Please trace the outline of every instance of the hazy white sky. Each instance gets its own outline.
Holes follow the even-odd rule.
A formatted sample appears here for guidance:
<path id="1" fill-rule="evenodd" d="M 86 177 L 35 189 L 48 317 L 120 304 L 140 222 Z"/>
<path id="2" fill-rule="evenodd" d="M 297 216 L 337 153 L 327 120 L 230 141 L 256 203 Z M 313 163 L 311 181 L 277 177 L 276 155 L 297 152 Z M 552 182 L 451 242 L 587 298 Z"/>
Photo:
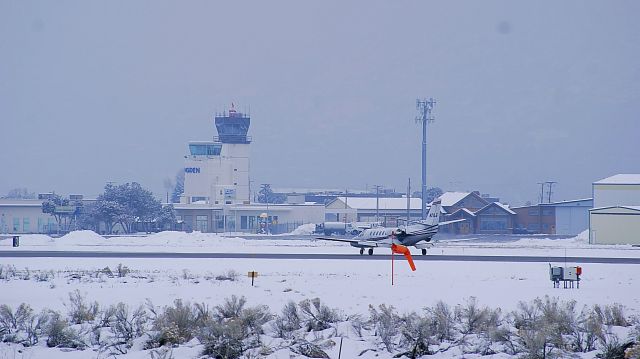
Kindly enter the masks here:
<path id="1" fill-rule="evenodd" d="M 618 173 L 640 173 L 640 124 L 640 29 L 638 1 L 440 1 L 288 1 L 180 2 L 148 1 L 2 1 L 0 5 L 0 194 L 21 186 L 35 192 L 83 193 L 95 197 L 107 181 L 124 182 L 137 181 L 161 196 L 165 191 L 163 182 L 181 169 L 189 140 L 210 139 L 215 133 L 212 114 L 234 102 L 252 111 L 252 180 L 271 183 L 275 187 L 363 188 L 374 183 L 403 190 L 409 176 L 417 190 L 420 177 L 420 127 L 414 123 L 416 97 L 436 97 L 435 122 L 429 127 L 428 182 L 448 190 L 480 190 L 515 204 L 536 200 L 541 180 L 559 181 L 554 199 L 591 197 L 591 182 Z"/>

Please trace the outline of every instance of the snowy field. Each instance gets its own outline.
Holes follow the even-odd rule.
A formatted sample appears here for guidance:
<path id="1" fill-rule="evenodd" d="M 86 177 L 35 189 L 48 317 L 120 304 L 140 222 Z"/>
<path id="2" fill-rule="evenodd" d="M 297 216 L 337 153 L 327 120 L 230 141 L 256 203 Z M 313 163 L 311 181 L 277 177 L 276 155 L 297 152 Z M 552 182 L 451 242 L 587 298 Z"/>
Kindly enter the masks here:
<path id="1" fill-rule="evenodd" d="M 97 301 L 102 307 L 122 302 L 135 307 L 149 301 L 160 307 L 171 304 L 177 299 L 197 303 L 219 304 L 232 295 L 245 296 L 249 305 L 268 305 L 275 314 L 289 301 L 299 302 L 305 299 L 320 298 L 323 303 L 348 315 L 357 314 L 368 315 L 369 306 L 392 305 L 401 313 L 421 310 L 442 300 L 452 306 L 463 303 L 475 296 L 480 304 L 507 312 L 516 309 L 519 301 L 531 301 L 546 295 L 566 301 L 576 300 L 578 307 L 618 303 L 623 305 L 628 315 L 640 315 L 640 265 L 584 264 L 580 289 L 555 289 L 549 280 L 548 263 L 514 263 L 417 261 L 417 271 L 411 272 L 403 259 L 395 263 L 395 284 L 391 287 L 391 264 L 385 261 L 234 259 L 144 259 L 90 258 L 0 258 L 6 276 L 7 268 L 17 271 L 10 277 L 0 281 L 0 303 L 15 308 L 23 302 L 28 303 L 36 312 L 46 308 L 66 312 L 70 292 L 77 290 L 90 301 Z M 20 250 L 78 250 L 166 252 L 329 253 L 355 253 L 357 249 L 339 243 L 319 241 L 270 239 L 255 240 L 221 237 L 213 234 L 166 232 L 144 237 L 120 237 L 105 239 L 92 232 L 83 231 L 71 233 L 56 240 L 44 235 L 28 235 L 21 237 Z M 581 256 L 637 258 L 640 254 L 637 248 L 626 246 L 589 246 L 582 235 L 576 238 L 563 240 L 527 239 L 506 243 L 440 243 L 430 250 L 430 255 L 452 254 Z M 87 358 L 104 357 L 91 350 L 67 352 L 42 346 L 24 349 L 18 354 L 16 345 L 3 344 L 0 348 L 0 358 L 48 358 L 52 357 Z M 342 358 L 355 357 L 369 345 L 346 335 Z M 174 357 L 197 358 L 201 346 L 192 343 L 175 349 Z M 129 351 L 125 358 L 150 358 L 149 351 Z M 257 271 L 259 275 L 252 288 L 247 271 Z M 9 240 L 0 241 L 0 251 L 12 251 Z M 272 352 L 271 358 L 289 358 L 291 352 Z M 221 276 L 234 272 L 239 274 L 235 280 L 219 280 Z M 391 357 L 390 353 L 379 352 L 361 357 Z M 117 275 L 117 267 L 126 266 L 130 271 L 122 276 Z M 458 357 L 459 352 L 449 351 L 439 357 Z M 337 357 L 337 347 L 327 351 L 332 358 Z M 376 252 L 388 254 L 383 248 Z"/>

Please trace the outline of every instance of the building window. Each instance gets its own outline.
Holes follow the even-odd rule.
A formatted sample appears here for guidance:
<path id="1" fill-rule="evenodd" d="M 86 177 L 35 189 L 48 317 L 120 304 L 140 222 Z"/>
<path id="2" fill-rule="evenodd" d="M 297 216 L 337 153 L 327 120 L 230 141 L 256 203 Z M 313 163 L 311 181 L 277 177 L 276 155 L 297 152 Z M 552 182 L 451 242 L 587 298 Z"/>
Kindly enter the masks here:
<path id="1" fill-rule="evenodd" d="M 40 233 L 44 233 L 44 222 L 43 218 L 38 218 L 37 221 L 37 232 Z"/>
<path id="2" fill-rule="evenodd" d="M 30 218 L 26 217 L 24 217 L 23 220 L 23 232 L 25 233 L 29 233 L 30 231 Z"/>
<path id="3" fill-rule="evenodd" d="M 250 229 L 254 229 L 256 225 L 256 217 L 254 216 L 249 216 L 248 219 L 248 228 Z"/>
<path id="4" fill-rule="evenodd" d="M 494 218 L 496 219 L 481 218 L 480 221 L 480 226 L 481 230 L 493 231 L 504 230 L 505 230 L 507 226 L 507 222 L 506 218 Z"/>
<path id="5" fill-rule="evenodd" d="M 538 216 L 539 214 L 539 209 L 531 209 L 529 210 L 528 211 L 528 215 L 531 216 Z"/>
<path id="6" fill-rule="evenodd" d="M 219 229 L 223 229 L 224 227 L 224 217 L 221 213 L 217 212 L 216 214 L 215 212 L 214 219 L 216 224 L 216 228 Z"/>
<path id="7" fill-rule="evenodd" d="M 527 229 L 533 231 L 539 231 L 539 224 L 537 223 L 530 223 L 527 225 Z"/>
<path id="8" fill-rule="evenodd" d="M 241 221 L 240 228 L 243 229 L 248 229 L 248 217 L 246 216 L 241 216 Z"/>
<path id="9" fill-rule="evenodd" d="M 193 216 L 191 215 L 184 215 L 184 227 L 183 229 L 188 232 L 193 230 Z"/>
<path id="10" fill-rule="evenodd" d="M 20 222 L 20 218 L 15 218 L 14 216 L 13 221 L 13 232 L 19 232 Z"/>
<path id="11" fill-rule="evenodd" d="M 542 215 L 545 216 L 551 216 L 553 215 L 553 211 L 550 209 L 543 209 L 542 211 Z"/>
<path id="12" fill-rule="evenodd" d="M 206 215 L 197 215 L 196 218 L 196 230 L 204 233 L 209 231 L 208 230 L 208 216 Z"/>
<path id="13" fill-rule="evenodd" d="M 54 231 L 56 227 L 56 224 L 53 218 L 48 218 L 47 228 L 47 232 L 50 233 Z"/>

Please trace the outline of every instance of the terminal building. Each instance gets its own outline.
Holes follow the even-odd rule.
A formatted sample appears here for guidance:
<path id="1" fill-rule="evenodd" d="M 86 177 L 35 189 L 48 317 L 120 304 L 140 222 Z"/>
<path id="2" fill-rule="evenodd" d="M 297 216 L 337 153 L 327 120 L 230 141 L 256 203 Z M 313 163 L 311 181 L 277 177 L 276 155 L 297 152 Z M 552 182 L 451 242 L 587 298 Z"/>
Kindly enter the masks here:
<path id="1" fill-rule="evenodd" d="M 214 122 L 217 133 L 211 140 L 188 142 L 189 153 L 185 156 L 184 179 L 184 192 L 180 199 L 180 203 L 174 205 L 178 219 L 182 224 L 182 230 L 204 232 L 283 233 L 290 232 L 300 225 L 310 223 L 322 223 L 326 214 L 324 204 L 309 203 L 292 196 L 285 204 L 252 203 L 250 196 L 250 152 L 251 138 L 248 134 L 251 122 L 250 116 L 235 110 L 233 104 L 231 109 L 215 115 Z"/>

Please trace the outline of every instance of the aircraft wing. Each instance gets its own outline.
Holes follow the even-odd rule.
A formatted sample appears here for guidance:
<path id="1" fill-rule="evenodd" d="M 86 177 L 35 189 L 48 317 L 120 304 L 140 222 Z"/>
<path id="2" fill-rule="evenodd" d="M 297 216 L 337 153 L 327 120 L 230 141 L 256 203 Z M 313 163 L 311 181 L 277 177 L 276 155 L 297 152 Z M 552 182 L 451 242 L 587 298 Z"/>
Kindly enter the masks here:
<path id="1" fill-rule="evenodd" d="M 447 221 L 443 222 L 439 222 L 438 225 L 441 226 L 456 223 L 468 220 L 466 219 L 459 219 L 455 220 Z"/>
<path id="2" fill-rule="evenodd" d="M 321 240 L 332 241 L 350 243 L 357 243 L 360 241 L 353 239 L 342 239 L 336 238 L 320 237 L 316 237 L 315 240 Z"/>
<path id="3" fill-rule="evenodd" d="M 348 243 L 355 247 L 364 247 L 368 248 L 373 247 L 390 247 L 391 243 L 384 242 L 380 240 L 381 241 L 369 240 L 345 239 L 336 238 L 320 237 L 316 237 L 315 240 L 324 240 L 331 241 Z"/>

